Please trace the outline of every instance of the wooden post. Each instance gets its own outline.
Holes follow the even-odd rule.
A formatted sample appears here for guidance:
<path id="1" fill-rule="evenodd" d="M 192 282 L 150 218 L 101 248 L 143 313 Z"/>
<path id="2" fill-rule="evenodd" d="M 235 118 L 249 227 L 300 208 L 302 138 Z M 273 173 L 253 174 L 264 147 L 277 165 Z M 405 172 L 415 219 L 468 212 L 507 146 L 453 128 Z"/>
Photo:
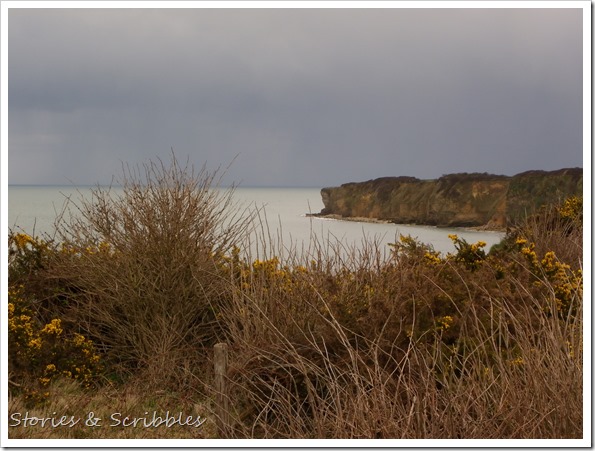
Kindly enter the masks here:
<path id="1" fill-rule="evenodd" d="M 227 438 L 230 429 L 229 395 L 227 382 L 228 360 L 228 347 L 227 343 L 219 343 L 214 346 L 214 364 L 215 380 L 216 402 L 215 410 L 216 416 L 216 421 L 219 438 Z"/>

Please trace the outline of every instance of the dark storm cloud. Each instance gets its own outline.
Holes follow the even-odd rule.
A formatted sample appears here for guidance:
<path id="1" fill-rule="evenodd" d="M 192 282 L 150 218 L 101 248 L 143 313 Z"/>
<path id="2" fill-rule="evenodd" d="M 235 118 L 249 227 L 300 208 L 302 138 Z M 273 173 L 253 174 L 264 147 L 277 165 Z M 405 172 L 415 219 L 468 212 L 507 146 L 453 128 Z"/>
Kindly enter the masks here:
<path id="1" fill-rule="evenodd" d="M 133 163 L 158 156 L 166 158 L 172 145 L 179 157 L 189 155 L 195 164 L 226 165 L 239 153 L 228 177 L 245 185 L 327 185 L 388 175 L 409 175 L 428 178 L 451 172 L 474 171 L 512 174 L 529 169 L 551 169 L 582 165 L 582 22 L 581 9 L 333 9 L 329 10 L 85 9 L 9 10 L 9 183 L 107 183 L 123 161 Z"/>

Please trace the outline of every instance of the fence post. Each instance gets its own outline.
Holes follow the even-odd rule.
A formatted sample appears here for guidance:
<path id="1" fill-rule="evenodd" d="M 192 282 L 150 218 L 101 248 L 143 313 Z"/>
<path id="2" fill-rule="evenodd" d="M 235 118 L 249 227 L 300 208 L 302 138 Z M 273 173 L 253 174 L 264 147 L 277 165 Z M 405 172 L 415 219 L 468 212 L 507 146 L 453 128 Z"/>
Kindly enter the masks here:
<path id="1" fill-rule="evenodd" d="M 227 381 L 228 361 L 228 347 L 227 343 L 217 343 L 214 347 L 214 366 L 215 380 L 216 402 L 215 410 L 216 416 L 216 422 L 219 438 L 226 438 L 230 430 L 229 394 Z"/>

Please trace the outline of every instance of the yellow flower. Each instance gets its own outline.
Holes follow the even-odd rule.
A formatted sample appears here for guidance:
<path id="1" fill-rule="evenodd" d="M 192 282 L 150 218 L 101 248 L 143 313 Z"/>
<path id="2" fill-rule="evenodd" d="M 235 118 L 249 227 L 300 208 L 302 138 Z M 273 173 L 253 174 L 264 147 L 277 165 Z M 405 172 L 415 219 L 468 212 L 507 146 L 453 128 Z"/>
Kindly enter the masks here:
<path id="1" fill-rule="evenodd" d="M 80 334 L 76 333 L 75 333 L 74 337 L 72 340 L 72 341 L 76 346 L 80 346 L 84 344 L 85 342 L 86 341 L 84 336 Z"/>
<path id="2" fill-rule="evenodd" d="M 14 235 L 14 240 L 18 248 L 23 249 L 28 244 L 33 244 L 34 240 L 28 235 L 26 234 L 21 233 Z"/>
<path id="3" fill-rule="evenodd" d="M 582 197 L 573 196 L 575 197 L 568 198 L 564 203 L 558 210 L 561 218 L 566 219 L 574 219 L 579 217 L 582 213 L 582 207 L 583 201 Z"/>
<path id="4" fill-rule="evenodd" d="M 568 348 L 569 352 L 568 351 L 568 356 L 570 359 L 574 359 L 575 355 L 574 350 L 574 348 L 571 342 L 570 341 L 566 341 L 566 344 Z"/>
<path id="5" fill-rule="evenodd" d="M 59 335 L 64 331 L 61 327 L 61 320 L 59 319 L 53 319 L 50 323 L 46 324 L 42 330 L 42 333 Z"/>
<path id="6" fill-rule="evenodd" d="M 34 349 L 41 349 L 42 343 L 42 342 L 40 338 L 36 338 L 31 340 L 30 340 L 28 344 L 28 347 Z"/>
<path id="7" fill-rule="evenodd" d="M 427 262 L 428 263 L 432 265 L 437 265 L 441 263 L 442 263 L 442 261 L 436 252 L 432 252 L 426 251 L 424 255 L 424 257 Z"/>
<path id="8" fill-rule="evenodd" d="M 76 254 L 76 249 L 72 246 L 68 244 L 64 243 L 62 243 L 60 248 L 60 252 L 61 252 L 64 254 Z"/>
<path id="9" fill-rule="evenodd" d="M 520 366 L 524 364 L 524 361 L 522 357 L 517 357 L 509 362 L 511 363 L 511 364 L 516 366 Z"/>
<path id="10" fill-rule="evenodd" d="M 526 256 L 529 261 L 533 266 L 537 266 L 539 262 L 535 251 L 534 250 L 534 245 L 532 242 L 528 247 L 526 246 L 521 248 L 521 253 Z"/>
<path id="11" fill-rule="evenodd" d="M 437 329 L 440 330 L 445 330 L 449 329 L 454 320 L 452 316 L 448 315 L 446 315 L 438 320 L 438 325 Z"/>

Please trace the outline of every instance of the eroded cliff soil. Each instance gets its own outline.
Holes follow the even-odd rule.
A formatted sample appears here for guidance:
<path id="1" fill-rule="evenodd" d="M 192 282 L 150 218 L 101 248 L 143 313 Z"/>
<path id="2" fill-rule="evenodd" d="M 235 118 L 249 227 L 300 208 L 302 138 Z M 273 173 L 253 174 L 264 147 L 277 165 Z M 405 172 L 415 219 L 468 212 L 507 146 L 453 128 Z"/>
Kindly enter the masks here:
<path id="1" fill-rule="evenodd" d="M 436 180 L 422 180 L 412 177 L 388 177 L 357 183 L 347 183 L 338 187 L 322 188 L 321 195 L 325 206 L 320 215 L 334 215 L 346 218 L 360 217 L 389 221 L 402 224 L 420 224 L 450 227 L 483 227 L 496 229 L 503 228 L 548 203 L 560 201 L 572 195 L 582 195 L 582 168 L 571 168 L 554 171 L 528 171 L 511 177 L 507 176 L 473 173 L 452 174 L 443 176 Z"/>

